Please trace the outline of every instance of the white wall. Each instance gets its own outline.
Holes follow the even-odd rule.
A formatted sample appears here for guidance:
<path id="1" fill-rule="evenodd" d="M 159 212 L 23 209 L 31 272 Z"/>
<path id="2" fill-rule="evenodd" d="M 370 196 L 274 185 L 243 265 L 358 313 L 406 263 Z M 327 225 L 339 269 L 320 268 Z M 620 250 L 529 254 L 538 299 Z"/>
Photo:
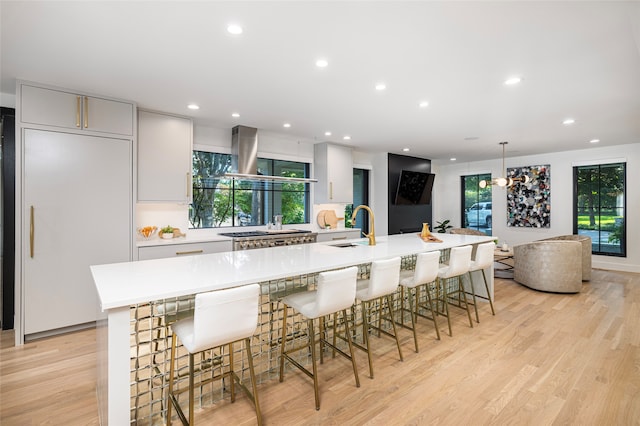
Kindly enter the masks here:
<path id="1" fill-rule="evenodd" d="M 604 161 L 626 161 L 627 165 L 627 257 L 593 256 L 593 267 L 597 268 L 636 272 L 640 272 L 640 241 L 634 237 L 640 235 L 640 221 L 636 220 L 640 206 L 640 186 L 635 183 L 640 181 L 640 143 L 628 145 L 596 148 L 539 155 L 506 158 L 506 167 L 516 167 L 550 164 L 551 208 L 551 227 L 544 229 L 507 227 L 506 198 L 506 190 L 494 187 L 492 192 L 493 210 L 493 234 L 503 241 L 511 245 L 554 236 L 573 233 L 573 165 L 598 164 Z M 432 169 L 436 176 L 433 194 L 433 221 L 451 220 L 453 225 L 457 227 L 461 225 L 461 176 L 489 172 L 495 177 L 504 175 L 502 168 L 502 158 L 494 160 L 454 164 L 448 161 L 432 161 Z"/>

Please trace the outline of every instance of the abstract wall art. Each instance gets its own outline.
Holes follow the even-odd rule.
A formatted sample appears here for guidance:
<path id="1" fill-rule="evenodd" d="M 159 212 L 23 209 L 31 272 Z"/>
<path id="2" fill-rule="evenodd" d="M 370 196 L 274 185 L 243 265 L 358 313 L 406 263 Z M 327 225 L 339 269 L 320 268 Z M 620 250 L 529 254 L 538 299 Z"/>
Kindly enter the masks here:
<path id="1" fill-rule="evenodd" d="M 550 203 L 550 165 L 539 165 L 513 168 L 507 168 L 507 177 L 529 176 L 529 183 L 515 182 L 512 186 L 507 188 L 507 227 L 514 227 L 549 228 L 551 212 Z"/>

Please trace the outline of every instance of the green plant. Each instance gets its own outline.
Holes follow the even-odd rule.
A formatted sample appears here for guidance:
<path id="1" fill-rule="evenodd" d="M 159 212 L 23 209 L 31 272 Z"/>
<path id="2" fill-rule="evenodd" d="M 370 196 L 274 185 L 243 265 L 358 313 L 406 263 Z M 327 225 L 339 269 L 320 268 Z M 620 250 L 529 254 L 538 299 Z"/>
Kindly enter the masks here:
<path id="1" fill-rule="evenodd" d="M 161 228 L 160 232 L 163 233 L 173 233 L 174 229 L 170 225 L 166 225 L 168 226 Z"/>
<path id="2" fill-rule="evenodd" d="M 437 222 L 437 225 L 432 229 L 437 230 L 438 233 L 446 233 L 447 230 L 454 227 L 451 225 L 449 225 L 450 220 L 445 220 L 441 222 Z"/>

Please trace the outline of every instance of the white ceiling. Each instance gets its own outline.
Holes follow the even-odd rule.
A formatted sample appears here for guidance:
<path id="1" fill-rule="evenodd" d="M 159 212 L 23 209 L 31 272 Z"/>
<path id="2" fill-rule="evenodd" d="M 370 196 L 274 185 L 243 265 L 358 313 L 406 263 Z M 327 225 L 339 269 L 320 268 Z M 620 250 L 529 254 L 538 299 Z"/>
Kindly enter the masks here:
<path id="1" fill-rule="evenodd" d="M 502 2 L 341 1 L 293 2 L 136 2 L 122 1 L 100 2 L 0 2 L 1 21 L 1 92 L 14 92 L 16 77 L 136 101 L 140 107 L 193 116 L 197 122 L 226 128 L 241 124 L 279 133 L 287 133 L 301 140 L 330 140 L 366 150 L 400 153 L 403 147 L 412 148 L 407 156 L 464 161 L 501 157 L 500 141 L 509 141 L 507 156 L 534 154 L 640 142 L 640 2 Z M 245 33 L 236 37 L 225 32 L 228 23 L 242 24 Z M 504 86 L 503 81 L 516 74 L 524 80 L 517 86 Z M 327 69 L 316 68 L 315 60 L 322 57 L 330 61 Z M 572 127 L 561 124 L 569 116 L 577 121 Z M 383 93 L 373 88 L 380 81 L 388 87 Z M 197 112 L 185 108 L 191 102 L 201 105 Z M 430 107 L 419 109 L 420 100 L 428 100 Z M 242 114 L 238 120 L 231 117 L 232 111 Z M 353 140 L 346 142 L 341 138 L 348 133 Z M 598 145 L 588 143 L 595 138 L 602 140 Z M 323 136 L 328 129 L 334 136 Z"/>

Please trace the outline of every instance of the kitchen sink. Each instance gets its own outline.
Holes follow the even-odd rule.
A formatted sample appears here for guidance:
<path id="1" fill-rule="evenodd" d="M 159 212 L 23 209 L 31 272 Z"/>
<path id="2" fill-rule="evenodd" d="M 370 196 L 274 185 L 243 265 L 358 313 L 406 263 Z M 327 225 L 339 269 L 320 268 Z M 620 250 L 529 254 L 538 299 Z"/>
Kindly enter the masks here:
<path id="1" fill-rule="evenodd" d="M 355 247 L 359 245 L 360 244 L 350 243 L 341 243 L 337 244 L 331 244 L 331 246 L 335 247 L 344 248 L 351 247 Z"/>

